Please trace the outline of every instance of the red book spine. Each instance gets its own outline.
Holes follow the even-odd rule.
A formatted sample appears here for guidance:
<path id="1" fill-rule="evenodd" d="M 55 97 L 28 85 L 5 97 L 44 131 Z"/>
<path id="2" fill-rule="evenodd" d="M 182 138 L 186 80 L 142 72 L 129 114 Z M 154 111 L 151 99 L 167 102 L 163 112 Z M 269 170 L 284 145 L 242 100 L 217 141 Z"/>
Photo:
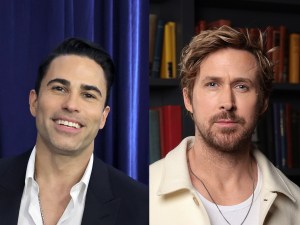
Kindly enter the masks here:
<path id="1" fill-rule="evenodd" d="M 163 158 L 168 152 L 174 148 L 181 142 L 182 138 L 182 119 L 181 106 L 179 105 L 167 105 L 165 106 L 161 106 L 160 109 L 160 114 L 161 146 L 161 154 Z"/>
<path id="2" fill-rule="evenodd" d="M 279 82 L 287 82 L 287 73 L 286 64 L 287 60 L 286 49 L 287 34 L 286 27 L 282 25 L 280 26 L 279 27 L 280 38 L 279 49 L 279 63 L 278 67 L 279 73 Z"/>

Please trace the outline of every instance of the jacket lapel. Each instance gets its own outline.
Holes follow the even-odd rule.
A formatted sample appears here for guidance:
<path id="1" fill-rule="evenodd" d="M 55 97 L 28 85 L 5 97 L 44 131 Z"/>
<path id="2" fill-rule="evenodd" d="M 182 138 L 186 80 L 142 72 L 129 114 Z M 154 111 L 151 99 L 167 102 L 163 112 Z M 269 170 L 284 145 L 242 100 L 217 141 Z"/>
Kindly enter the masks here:
<path id="1" fill-rule="evenodd" d="M 86 198 L 85 207 L 82 220 L 82 225 L 114 225 L 117 217 L 117 213 L 120 205 L 120 199 L 116 199 L 113 195 L 108 172 L 107 166 L 98 158 L 94 157 L 93 168 L 87 192 Z"/>

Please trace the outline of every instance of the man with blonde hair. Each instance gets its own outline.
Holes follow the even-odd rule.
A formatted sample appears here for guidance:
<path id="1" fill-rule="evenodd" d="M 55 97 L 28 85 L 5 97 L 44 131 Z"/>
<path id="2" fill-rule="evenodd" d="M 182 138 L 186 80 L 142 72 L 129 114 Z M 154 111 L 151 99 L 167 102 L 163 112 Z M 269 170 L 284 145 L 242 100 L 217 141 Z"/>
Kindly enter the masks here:
<path id="1" fill-rule="evenodd" d="M 246 31 L 240 31 L 223 25 L 220 29 L 207 30 L 194 37 L 190 43 L 183 50 L 180 66 L 181 70 L 181 84 L 185 107 L 190 114 L 195 124 L 195 136 L 186 138 L 163 159 L 150 166 L 150 225 L 221 225 L 225 224 L 236 225 L 283 225 L 300 224 L 300 189 L 270 162 L 252 143 L 252 135 L 258 119 L 267 109 L 273 81 L 273 65 L 268 59 L 261 32 L 256 38 L 252 36 Z"/>

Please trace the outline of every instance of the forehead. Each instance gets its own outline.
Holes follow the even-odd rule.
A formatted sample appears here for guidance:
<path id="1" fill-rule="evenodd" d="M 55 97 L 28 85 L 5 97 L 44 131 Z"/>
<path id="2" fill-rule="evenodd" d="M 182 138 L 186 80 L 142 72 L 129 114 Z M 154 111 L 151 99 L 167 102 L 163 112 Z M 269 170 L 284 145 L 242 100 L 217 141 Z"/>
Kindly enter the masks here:
<path id="1" fill-rule="evenodd" d="M 79 83 L 90 84 L 100 86 L 106 86 L 105 76 L 102 67 L 93 60 L 89 58 L 84 56 L 72 55 L 63 55 L 59 56 L 52 60 L 42 82 L 46 82 L 53 79 L 58 78 L 66 79 L 72 83 Z"/>
<path id="2" fill-rule="evenodd" d="M 212 53 L 205 58 L 200 65 L 199 70 L 199 74 L 198 78 L 203 78 L 206 76 L 226 77 L 235 78 L 235 77 L 251 79 L 255 80 L 257 76 L 258 66 L 257 68 L 257 63 L 256 59 L 253 54 L 245 50 L 240 50 L 229 48 L 225 49 L 222 49 Z"/>

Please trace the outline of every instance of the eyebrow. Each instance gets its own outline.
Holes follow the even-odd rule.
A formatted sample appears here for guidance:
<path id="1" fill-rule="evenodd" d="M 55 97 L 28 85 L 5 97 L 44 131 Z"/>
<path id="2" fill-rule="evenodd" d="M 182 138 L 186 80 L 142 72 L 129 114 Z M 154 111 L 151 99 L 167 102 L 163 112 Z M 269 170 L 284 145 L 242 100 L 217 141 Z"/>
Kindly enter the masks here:
<path id="1" fill-rule="evenodd" d="M 47 83 L 47 87 L 48 86 L 53 83 L 59 83 L 66 86 L 70 86 L 70 82 L 67 80 L 59 78 L 56 78 L 51 80 Z"/>
<path id="2" fill-rule="evenodd" d="M 232 82 L 234 83 L 237 82 L 247 82 L 253 84 L 255 83 L 250 79 L 248 78 L 237 77 L 239 78 L 234 78 Z M 222 77 L 212 76 L 207 76 L 209 77 L 205 77 L 202 81 L 203 82 L 210 81 L 210 80 L 214 81 L 218 81 L 222 80 Z"/>
<path id="3" fill-rule="evenodd" d="M 47 87 L 48 86 L 54 83 L 59 83 L 68 87 L 71 85 L 70 81 L 66 80 L 67 79 L 56 78 L 52 80 L 51 80 L 47 83 Z M 88 91 L 93 91 L 97 92 L 102 98 L 102 94 L 98 87 L 91 85 L 83 84 L 79 87 L 83 90 Z"/>

